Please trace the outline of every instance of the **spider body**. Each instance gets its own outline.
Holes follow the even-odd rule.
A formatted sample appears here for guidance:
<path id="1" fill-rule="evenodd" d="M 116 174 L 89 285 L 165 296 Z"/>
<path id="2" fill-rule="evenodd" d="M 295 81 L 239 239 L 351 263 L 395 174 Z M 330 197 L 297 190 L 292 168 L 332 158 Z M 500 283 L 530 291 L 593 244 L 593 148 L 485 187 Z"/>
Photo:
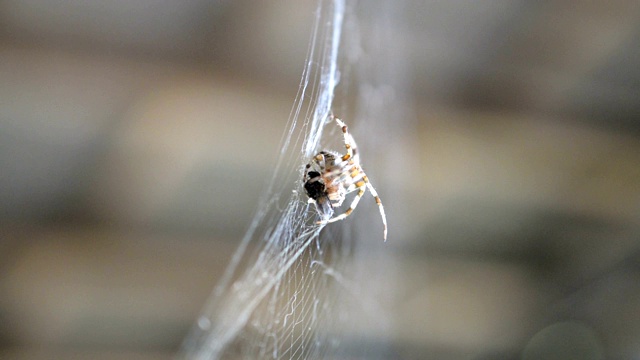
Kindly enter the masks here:
<path id="1" fill-rule="evenodd" d="M 353 138 L 348 131 L 346 124 L 339 119 L 332 116 L 341 128 L 344 136 L 344 144 L 347 151 L 344 155 L 328 151 L 321 151 L 306 165 L 303 177 L 304 189 L 311 202 L 315 202 L 323 213 L 329 211 L 333 213 L 333 209 L 342 205 L 348 193 L 358 191 L 350 206 L 344 213 L 318 222 L 320 224 L 343 220 L 353 212 L 367 189 L 372 195 L 378 205 L 384 227 L 383 236 L 386 242 L 387 232 L 387 226 L 385 212 L 379 196 L 361 167 L 357 147 Z"/>

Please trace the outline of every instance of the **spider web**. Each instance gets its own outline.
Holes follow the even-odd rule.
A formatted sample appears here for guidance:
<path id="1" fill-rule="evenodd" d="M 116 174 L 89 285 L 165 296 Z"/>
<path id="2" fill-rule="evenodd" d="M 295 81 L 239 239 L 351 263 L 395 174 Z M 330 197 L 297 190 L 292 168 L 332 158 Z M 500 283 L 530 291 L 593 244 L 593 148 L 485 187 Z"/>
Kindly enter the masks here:
<path id="1" fill-rule="evenodd" d="M 378 327 L 385 328 L 380 307 L 366 291 L 375 285 L 354 282 L 368 269 L 354 267 L 355 244 L 348 232 L 337 233 L 333 223 L 319 236 L 324 226 L 316 224 L 319 215 L 314 204 L 308 203 L 300 182 L 304 165 L 321 149 L 320 143 L 326 128 L 334 138 L 341 139 L 339 129 L 329 117 L 334 105 L 334 93 L 341 77 L 349 76 L 347 68 L 340 65 L 344 58 L 340 54 L 345 16 L 353 8 L 345 9 L 345 0 L 319 0 L 305 66 L 297 94 L 281 144 L 277 165 L 253 220 L 221 281 L 215 289 L 196 324 L 184 342 L 179 357 L 185 359 L 318 359 L 365 356 L 361 353 L 354 354 L 354 342 L 363 341 L 354 337 L 353 326 L 371 326 L 355 315 L 358 311 L 370 315 Z M 370 349 L 365 358 L 385 357 L 381 342 L 360 344 Z M 382 224 L 377 237 L 373 240 L 382 245 Z M 347 24 L 353 31 L 355 22 L 351 20 Z"/>

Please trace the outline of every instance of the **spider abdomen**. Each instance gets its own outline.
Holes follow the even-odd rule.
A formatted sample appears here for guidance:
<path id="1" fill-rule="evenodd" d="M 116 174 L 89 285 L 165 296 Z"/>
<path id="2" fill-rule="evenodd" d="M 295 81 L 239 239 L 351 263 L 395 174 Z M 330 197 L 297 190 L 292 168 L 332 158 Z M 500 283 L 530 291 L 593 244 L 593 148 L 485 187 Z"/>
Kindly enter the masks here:
<path id="1" fill-rule="evenodd" d="M 324 184 L 318 181 L 314 181 L 316 182 L 308 182 L 304 184 L 304 187 L 307 195 L 311 198 L 315 200 L 318 200 L 319 198 L 326 197 L 327 195 Z"/>

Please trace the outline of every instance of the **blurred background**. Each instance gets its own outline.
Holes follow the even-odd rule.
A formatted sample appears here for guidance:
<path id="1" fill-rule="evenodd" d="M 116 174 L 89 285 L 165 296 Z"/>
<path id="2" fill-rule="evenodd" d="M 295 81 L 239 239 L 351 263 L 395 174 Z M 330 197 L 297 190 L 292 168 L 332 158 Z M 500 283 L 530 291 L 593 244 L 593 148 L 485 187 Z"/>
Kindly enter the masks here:
<path id="1" fill-rule="evenodd" d="M 0 0 L 0 359 L 170 359 L 177 350 L 249 224 L 262 189 L 271 172 L 303 69 L 315 1 L 111 1 L 69 0 L 57 2 Z M 381 195 L 396 194 L 387 203 L 390 229 L 386 250 L 394 260 L 398 292 L 388 315 L 395 325 L 391 338 L 399 357 L 409 359 L 574 359 L 640 359 L 640 4 L 636 1 L 465 1 L 429 2 L 410 0 L 398 3 L 385 41 L 403 44 L 401 64 L 411 120 L 396 120 L 406 137 L 375 142 L 401 158 L 362 155 Z M 371 134 L 362 122 L 351 130 Z"/>

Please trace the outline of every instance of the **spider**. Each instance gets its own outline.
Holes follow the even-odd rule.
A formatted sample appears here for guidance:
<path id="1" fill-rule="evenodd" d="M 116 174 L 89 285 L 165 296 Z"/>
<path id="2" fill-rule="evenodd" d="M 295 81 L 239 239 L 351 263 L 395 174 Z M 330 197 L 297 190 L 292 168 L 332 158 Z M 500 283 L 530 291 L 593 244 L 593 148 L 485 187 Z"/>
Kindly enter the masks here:
<path id="1" fill-rule="evenodd" d="M 357 190 L 357 194 L 350 206 L 344 213 L 326 220 L 317 221 L 317 224 L 326 224 L 345 219 L 354 211 L 367 188 L 374 198 L 379 208 L 384 228 L 383 235 L 385 242 L 387 237 L 387 223 L 383 205 L 376 191 L 361 167 L 356 144 L 345 123 L 335 116 L 330 115 L 342 129 L 346 154 L 342 155 L 331 151 L 321 151 L 306 165 L 303 177 L 304 189 L 309 198 L 309 202 L 315 203 L 321 210 L 325 210 L 330 206 L 332 214 L 335 207 L 340 207 L 345 199 L 346 195 Z"/>

